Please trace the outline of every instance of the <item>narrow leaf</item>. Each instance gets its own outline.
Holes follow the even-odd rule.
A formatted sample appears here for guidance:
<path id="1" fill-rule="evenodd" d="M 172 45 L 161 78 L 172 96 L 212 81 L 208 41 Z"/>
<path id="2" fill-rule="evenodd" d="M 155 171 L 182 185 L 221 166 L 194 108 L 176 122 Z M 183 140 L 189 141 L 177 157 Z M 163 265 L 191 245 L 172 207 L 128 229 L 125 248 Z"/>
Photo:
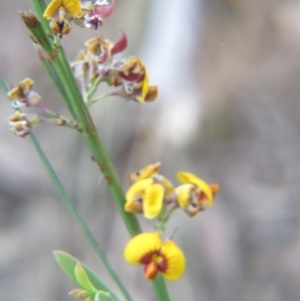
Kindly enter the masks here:
<path id="1" fill-rule="evenodd" d="M 71 279 L 77 286 L 81 287 L 80 283 L 77 280 L 75 274 L 75 268 L 79 260 L 67 253 L 63 251 L 54 251 L 54 255 L 56 260 L 60 266 Z M 86 265 L 82 264 L 81 264 L 85 271 L 91 283 L 97 290 L 101 290 L 109 292 L 113 301 L 118 301 L 118 299 L 112 291 L 95 275 L 95 273 L 90 270 Z"/>

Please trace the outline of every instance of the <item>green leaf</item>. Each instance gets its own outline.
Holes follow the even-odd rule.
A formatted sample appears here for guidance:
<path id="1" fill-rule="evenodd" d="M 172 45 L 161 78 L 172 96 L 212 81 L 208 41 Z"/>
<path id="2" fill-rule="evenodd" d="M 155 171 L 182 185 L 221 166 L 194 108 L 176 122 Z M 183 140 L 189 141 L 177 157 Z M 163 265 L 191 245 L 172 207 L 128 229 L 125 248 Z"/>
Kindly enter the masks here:
<path id="1" fill-rule="evenodd" d="M 82 285 L 77 281 L 75 273 L 75 268 L 79 260 L 67 253 L 63 251 L 54 251 L 54 255 L 56 260 L 60 266 L 71 279 L 78 287 L 82 287 Z M 112 291 L 96 276 L 94 272 L 93 272 L 85 265 L 81 263 L 81 264 L 85 271 L 92 285 L 98 290 L 109 292 L 111 297 L 111 300 L 116 301 L 118 301 L 118 299 Z"/>

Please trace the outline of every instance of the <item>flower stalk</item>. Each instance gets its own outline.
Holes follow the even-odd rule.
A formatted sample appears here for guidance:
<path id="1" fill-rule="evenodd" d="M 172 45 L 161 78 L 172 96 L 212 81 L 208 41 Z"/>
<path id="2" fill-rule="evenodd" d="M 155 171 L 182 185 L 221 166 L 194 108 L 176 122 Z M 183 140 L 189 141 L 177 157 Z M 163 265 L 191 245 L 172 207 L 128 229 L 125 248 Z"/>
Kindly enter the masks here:
<path id="1" fill-rule="evenodd" d="M 135 216 L 124 211 L 123 207 L 125 203 L 125 197 L 120 182 L 112 164 L 101 142 L 96 128 L 90 115 L 87 107 L 83 100 L 82 96 L 72 72 L 71 68 L 59 39 L 54 39 L 53 44 L 40 24 L 36 24 L 33 28 L 30 23 L 24 20 L 24 16 L 28 16 L 29 13 L 21 13 L 22 18 L 29 29 L 35 41 L 46 53 L 51 63 L 51 69 L 52 73 L 49 74 L 60 92 L 63 99 L 72 116 L 82 130 L 82 135 L 88 146 L 89 147 L 93 157 L 103 174 L 121 216 L 131 236 L 133 236 L 140 232 L 140 227 Z M 62 84 L 58 84 L 57 76 Z M 64 90 L 62 92 L 62 85 Z M 33 19 L 33 16 L 29 16 Z"/>
<path id="2" fill-rule="evenodd" d="M 88 104 L 85 103 L 73 74 L 60 40 L 56 37 L 49 38 L 45 30 L 49 31 L 49 25 L 43 21 L 42 14 L 46 6 L 44 0 L 31 0 L 35 11 L 42 23 L 42 26 L 38 23 L 32 28 L 29 23 L 25 23 L 31 33 L 40 57 L 47 72 L 60 93 L 65 104 L 74 120 L 82 130 L 82 135 L 91 152 L 94 159 L 102 172 L 120 214 L 130 235 L 134 236 L 140 232 L 140 227 L 135 216 L 129 213 L 124 211 L 125 197 L 120 182 L 113 166 L 101 142 L 94 124 L 88 110 Z M 158 277 L 152 283 L 157 300 L 162 301 L 169 301 L 168 292 L 163 277 Z M 89 235 L 89 231 L 83 226 L 83 230 L 94 250 L 99 254 L 99 250 L 97 246 L 97 242 Z M 130 298 L 122 286 L 119 285 L 127 300 Z M 82 222 L 77 216 L 76 220 L 82 228 Z M 93 94 L 95 90 L 93 88 L 89 91 L 89 97 Z M 20 15 L 24 21 L 24 13 Z M 75 208 L 68 207 L 71 212 Z"/>

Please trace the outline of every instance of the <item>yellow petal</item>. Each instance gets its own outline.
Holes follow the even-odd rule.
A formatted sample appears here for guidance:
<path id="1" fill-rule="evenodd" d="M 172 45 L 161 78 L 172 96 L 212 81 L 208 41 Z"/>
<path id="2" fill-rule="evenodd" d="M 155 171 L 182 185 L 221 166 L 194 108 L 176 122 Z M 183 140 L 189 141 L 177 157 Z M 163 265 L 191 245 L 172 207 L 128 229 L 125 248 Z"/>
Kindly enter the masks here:
<path id="1" fill-rule="evenodd" d="M 160 168 L 161 163 L 159 162 L 152 164 L 147 166 L 141 170 L 137 172 L 134 172 L 130 174 L 130 179 L 132 182 L 136 182 L 136 181 L 152 177 L 153 175 L 158 173 Z"/>
<path id="2" fill-rule="evenodd" d="M 18 87 L 22 90 L 25 95 L 28 94 L 28 93 L 32 87 L 34 83 L 33 79 L 27 78 L 25 79 L 19 83 Z"/>
<path id="3" fill-rule="evenodd" d="M 126 201 L 130 201 L 133 200 L 138 197 L 143 197 L 145 191 L 147 187 L 151 185 L 153 183 L 153 179 L 151 178 L 149 179 L 145 179 L 138 181 L 132 185 L 131 186 L 128 190 L 126 194 Z"/>
<path id="4" fill-rule="evenodd" d="M 166 257 L 167 261 L 167 265 L 165 271 L 160 271 L 166 279 L 171 280 L 176 280 L 181 277 L 185 270 L 185 258 L 184 254 L 180 248 L 172 241 L 170 241 L 170 240 L 163 243 L 160 253 L 165 255 L 164 256 Z"/>
<path id="5" fill-rule="evenodd" d="M 16 100 L 20 100 L 24 99 L 31 89 L 34 83 L 34 81 L 33 80 L 29 78 L 25 78 L 24 80 L 19 83 L 17 87 L 9 91 L 8 94 L 7 94 L 9 98 Z"/>
<path id="6" fill-rule="evenodd" d="M 214 203 L 213 195 L 211 187 L 206 182 L 199 178 L 194 175 L 194 174 L 186 172 L 178 172 L 177 175 L 178 180 L 185 184 L 192 184 L 196 185 L 198 189 L 202 191 L 207 197 L 207 205 L 213 205 Z"/>
<path id="7" fill-rule="evenodd" d="M 19 100 L 25 99 L 24 98 L 25 96 L 22 90 L 18 87 L 17 87 L 13 89 L 8 92 L 8 94 L 7 94 L 10 99 Z"/>
<path id="8" fill-rule="evenodd" d="M 157 252 L 160 250 L 162 243 L 161 238 L 158 233 L 150 232 L 148 233 L 142 233 L 137 235 L 130 240 L 126 246 L 124 250 L 124 257 L 127 262 L 134 265 L 143 264 L 142 259 L 148 254 L 152 252 Z"/>
<path id="9" fill-rule="evenodd" d="M 177 198 L 178 203 L 181 208 L 185 208 L 189 203 L 192 195 L 193 189 L 194 191 L 194 186 L 190 184 L 183 184 L 185 185 L 181 185 L 176 188 L 175 191 Z"/>
<path id="10" fill-rule="evenodd" d="M 60 0 L 52 0 L 49 4 L 45 11 L 43 16 L 46 20 L 50 20 L 51 19 L 55 16 L 62 4 L 62 1 Z"/>
<path id="11" fill-rule="evenodd" d="M 144 103 L 149 90 L 149 79 L 147 70 L 145 68 L 145 75 L 142 86 L 141 96 L 137 97 L 136 100 L 138 100 L 140 103 Z"/>
<path id="12" fill-rule="evenodd" d="M 80 17 L 82 15 L 81 6 L 81 2 L 77 0 L 63 0 L 61 1 L 62 5 L 69 14 L 73 17 Z"/>
<path id="13" fill-rule="evenodd" d="M 152 185 L 151 185 L 146 189 L 142 204 L 143 206 L 143 211 L 145 218 L 152 219 L 158 216 L 162 207 L 164 196 L 164 188 L 159 184 L 154 184 Z"/>
<path id="14" fill-rule="evenodd" d="M 142 202 L 140 200 L 136 199 L 132 200 L 129 200 L 125 203 L 124 208 L 125 211 L 128 212 L 136 214 L 137 213 L 142 213 L 143 211 L 142 206 Z"/>

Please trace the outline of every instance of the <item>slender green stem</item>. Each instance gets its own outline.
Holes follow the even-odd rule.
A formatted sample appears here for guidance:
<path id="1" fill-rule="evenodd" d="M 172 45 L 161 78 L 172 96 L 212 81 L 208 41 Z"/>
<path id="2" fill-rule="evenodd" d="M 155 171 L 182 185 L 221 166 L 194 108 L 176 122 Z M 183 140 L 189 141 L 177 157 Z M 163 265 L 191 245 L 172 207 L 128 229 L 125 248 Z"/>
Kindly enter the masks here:
<path id="1" fill-rule="evenodd" d="M 96 91 L 98 86 L 100 83 L 102 79 L 102 77 L 100 76 L 96 77 L 98 78 L 94 78 L 94 79 L 91 83 L 88 90 L 88 101 L 91 98 Z"/>
<path id="2" fill-rule="evenodd" d="M 75 112 L 78 123 L 83 130 L 83 137 L 90 149 L 94 158 L 102 172 L 117 206 L 119 212 L 122 217 L 127 228 L 132 237 L 140 232 L 139 223 L 134 215 L 124 211 L 125 197 L 119 179 L 113 166 L 101 142 L 96 128 L 85 104 L 83 100 L 79 89 L 65 54 L 64 50 L 61 46 L 59 49 L 59 61 L 54 60 L 54 65 L 57 69 L 59 74 L 65 77 L 67 82 L 66 90 Z"/>
<path id="3" fill-rule="evenodd" d="M 100 100 L 104 99 L 112 95 L 110 94 L 112 93 L 110 93 L 106 94 L 100 95 L 94 98 L 90 101 L 89 106 L 90 106 L 95 103 L 99 101 Z"/>
<path id="4" fill-rule="evenodd" d="M 131 297 L 127 290 L 113 269 L 108 261 L 104 252 L 100 246 L 97 242 L 90 230 L 78 212 L 73 202 L 65 190 L 60 180 L 48 159 L 33 134 L 31 134 L 30 138 L 37 152 L 40 157 L 47 172 L 52 181 L 59 193 L 65 205 L 68 209 L 80 227 L 88 241 L 94 250 L 113 279 L 120 289 L 127 301 L 132 301 Z"/>

